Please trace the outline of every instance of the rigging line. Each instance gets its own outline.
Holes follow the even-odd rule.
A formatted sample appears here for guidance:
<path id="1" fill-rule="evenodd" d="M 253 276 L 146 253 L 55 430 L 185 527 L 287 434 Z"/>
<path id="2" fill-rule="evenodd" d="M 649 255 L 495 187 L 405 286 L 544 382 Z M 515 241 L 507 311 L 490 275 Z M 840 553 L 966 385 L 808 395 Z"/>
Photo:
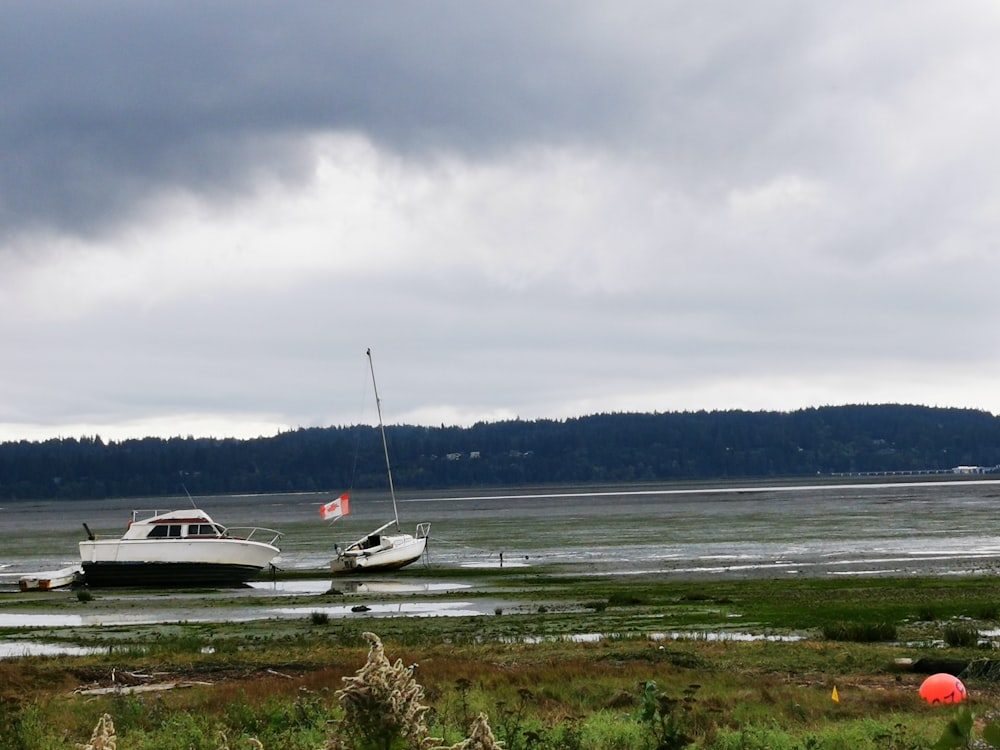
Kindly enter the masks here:
<path id="1" fill-rule="evenodd" d="M 368 357 L 379 424 L 384 451 L 390 494 L 392 501 L 396 532 L 400 531 L 400 527 L 393 481 L 391 470 L 386 436 L 381 409 L 381 400 L 379 396 L 375 376 L 371 348 L 369 347 L 366 352 Z"/>

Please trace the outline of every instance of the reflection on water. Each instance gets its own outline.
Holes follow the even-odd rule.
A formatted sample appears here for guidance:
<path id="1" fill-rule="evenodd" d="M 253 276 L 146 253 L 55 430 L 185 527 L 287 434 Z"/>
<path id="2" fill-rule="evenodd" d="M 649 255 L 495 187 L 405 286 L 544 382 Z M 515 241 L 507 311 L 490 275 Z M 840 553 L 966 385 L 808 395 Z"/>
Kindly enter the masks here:
<path id="1" fill-rule="evenodd" d="M 25 613 L 8 613 L 0 613 L 0 627 L 20 627 L 27 628 L 50 627 L 74 627 L 82 625 L 83 621 L 81 615 L 73 615 Z"/>
<path id="2" fill-rule="evenodd" d="M 351 604 L 335 605 L 319 604 L 306 606 L 226 610 L 225 622 L 245 622 L 277 618 L 307 617 L 314 612 L 321 612 L 333 617 L 368 615 L 404 615 L 418 617 L 463 617 L 487 614 L 486 609 L 467 602 L 409 602 L 365 605 L 366 610 L 355 612 Z M 106 612 L 77 615 L 6 613 L 0 614 L 0 628 L 64 628 L 133 625 L 150 625 L 183 622 L 213 622 L 219 620 L 219 613 L 208 609 L 188 609 L 179 608 L 149 609 L 139 612 Z"/>
<path id="3" fill-rule="evenodd" d="M 74 615 L 29 613 L 0 613 L 0 627 L 37 628 L 80 627 L 138 625 L 184 622 L 211 622 L 219 619 L 218 614 L 205 609 L 201 610 L 175 609 L 167 610 L 150 609 L 140 612 L 125 612 L 121 611 Z M 248 611 L 226 612 L 225 619 L 231 622 L 243 622 L 262 618 L 261 614 Z"/>
<path id="4" fill-rule="evenodd" d="M 389 616 L 438 617 L 454 617 L 477 616 L 487 614 L 487 605 L 468 602 L 414 602 L 409 601 L 387 604 L 368 604 L 360 607 L 349 605 L 292 607 L 275 609 L 270 611 L 281 616 L 306 617 L 314 613 L 324 614 L 330 617 Z"/>
<path id="5" fill-rule="evenodd" d="M 254 590 L 272 595 L 277 594 L 336 594 L 340 593 L 401 594 L 439 592 L 468 588 L 468 584 L 453 582 L 441 582 L 414 580 L 373 579 L 365 580 L 351 580 L 338 578 L 331 580 L 317 580 L 258 582 L 251 582 L 247 585 Z"/>
<path id="6" fill-rule="evenodd" d="M 335 579 L 329 588 L 331 592 L 374 594 L 401 594 L 427 592 L 441 592 L 469 588 L 469 584 L 450 582 L 377 580 L 345 580 Z"/>
<path id="7" fill-rule="evenodd" d="M 624 635 L 617 633 L 585 633 L 555 636 L 524 637 L 515 639 L 520 643 L 534 644 L 558 641 L 565 641 L 577 643 L 598 643 L 604 640 L 626 638 L 639 638 L 654 641 L 679 641 L 692 640 L 716 642 L 793 642 L 804 640 L 805 636 L 795 635 L 757 634 L 732 631 L 674 631 L 669 633 L 657 632 L 637 635 L 633 633 Z"/>
<path id="8" fill-rule="evenodd" d="M 450 601 L 408 601 L 385 604 L 378 603 L 330 605 L 325 602 L 307 605 L 271 608 L 237 608 L 225 610 L 226 622 L 244 622 L 264 619 L 309 617 L 314 611 L 333 617 L 385 616 L 398 615 L 425 617 L 436 616 L 455 617 L 484 615 L 493 610 L 493 604 Z M 141 625 L 186 622 L 196 623 L 219 620 L 219 613 L 207 608 L 198 609 L 180 607 L 146 608 L 140 612 L 118 611 L 85 614 L 25 613 L 8 612 L 0 613 L 0 627 L 34 628 Z"/>
<path id="9" fill-rule="evenodd" d="M 647 639 L 651 641 L 681 640 L 765 642 L 790 642 L 802 640 L 804 636 L 759 634 L 731 631 L 676 631 L 668 633 L 630 634 L 625 636 L 613 633 L 585 633 L 556 636 L 522 637 L 517 639 L 519 643 L 536 644 L 560 640 L 581 643 L 598 643 L 604 640 L 626 637 Z M 0 641 L 0 659 L 9 659 L 29 656 L 78 656 L 102 653 L 104 648 L 23 641 Z M 468 603 L 455 602 L 445 607 L 415 604 L 374 606 L 363 615 L 378 616 L 403 615 L 417 617 L 441 616 L 450 617 L 475 616 L 486 614 L 482 609 Z M 320 608 L 287 608 L 272 611 L 282 616 L 301 617 L 317 612 L 333 617 L 360 616 L 346 607 L 324 607 Z M 212 647 L 205 647 L 201 653 L 213 653 Z M 996 635 L 991 632 L 983 632 L 984 636 Z"/>
<path id="10" fill-rule="evenodd" d="M 26 656 L 87 655 L 100 652 L 104 649 L 89 647 L 83 647 L 68 645 L 28 642 L 0 641 L 0 658 L 6 659 Z"/>
<path id="11" fill-rule="evenodd" d="M 28 628 L 137 625 L 184 622 L 211 622 L 219 619 L 218 612 L 209 607 L 199 606 L 206 596 L 205 592 L 151 590 L 147 592 L 132 590 L 111 590 L 98 593 L 102 602 L 121 605 L 108 611 L 67 614 L 63 612 L 0 612 L 0 627 Z M 334 616 L 341 616 L 340 610 L 345 609 L 351 614 L 351 605 L 326 606 L 326 598 L 317 605 L 281 608 L 263 608 L 253 605 L 252 599 L 262 596 L 317 596 L 355 594 L 379 595 L 430 594 L 461 590 L 470 587 L 467 583 L 385 579 L 371 580 L 322 580 L 254 582 L 243 588 L 211 591 L 212 598 L 247 599 L 247 607 L 236 606 L 225 609 L 225 619 L 230 622 L 241 622 L 279 617 L 307 616 L 314 611 L 322 611 Z M 456 616 L 485 614 L 483 610 L 453 602 L 432 602 L 428 603 L 408 603 L 401 608 L 396 605 L 369 604 L 371 612 L 422 616 Z M 63 596 L 52 599 L 54 608 L 64 609 L 73 597 L 62 592 Z M 34 599 L 45 594 L 34 593 L 27 596 Z"/>
<path id="12" fill-rule="evenodd" d="M 252 589 L 270 595 L 279 594 L 295 595 L 300 594 L 322 594 L 329 590 L 329 582 L 322 580 L 303 580 L 299 581 L 251 581 L 246 585 Z"/>

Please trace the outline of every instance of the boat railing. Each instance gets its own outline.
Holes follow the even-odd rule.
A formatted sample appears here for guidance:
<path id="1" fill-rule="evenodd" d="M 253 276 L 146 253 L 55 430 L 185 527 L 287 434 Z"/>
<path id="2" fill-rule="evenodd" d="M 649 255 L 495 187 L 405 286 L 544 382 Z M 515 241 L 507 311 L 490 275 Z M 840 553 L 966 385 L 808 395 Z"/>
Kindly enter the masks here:
<path id="1" fill-rule="evenodd" d="M 278 542 L 284 533 L 273 529 L 261 527 L 226 527 L 225 536 L 232 538 L 236 538 L 248 541 L 262 542 L 276 547 Z M 263 541 L 266 537 L 270 541 Z"/>
<path id="2" fill-rule="evenodd" d="M 430 533 L 431 524 L 428 522 L 417 523 L 416 530 L 416 538 L 418 539 L 425 538 L 429 537 Z"/>

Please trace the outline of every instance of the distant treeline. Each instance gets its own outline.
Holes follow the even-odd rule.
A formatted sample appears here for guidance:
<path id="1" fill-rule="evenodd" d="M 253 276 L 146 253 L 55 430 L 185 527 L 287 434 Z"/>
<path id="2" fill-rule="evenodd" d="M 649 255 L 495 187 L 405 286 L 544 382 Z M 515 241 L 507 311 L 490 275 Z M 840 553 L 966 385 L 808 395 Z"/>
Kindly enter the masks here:
<path id="1" fill-rule="evenodd" d="M 732 411 L 665 413 L 611 413 L 564 420 L 507 421 L 463 427 L 388 426 L 386 430 L 396 488 L 410 490 L 547 484 L 783 477 L 853 473 L 945 471 L 961 466 L 1000 466 L 1000 418 L 983 411 L 901 405 L 862 405 L 803 409 L 791 413 Z M 382 446 L 377 427 L 354 426 L 302 429 L 255 439 L 158 438 L 105 442 L 98 437 L 0 443 L 0 499 L 97 498 L 197 494 L 333 491 L 386 486 Z"/>

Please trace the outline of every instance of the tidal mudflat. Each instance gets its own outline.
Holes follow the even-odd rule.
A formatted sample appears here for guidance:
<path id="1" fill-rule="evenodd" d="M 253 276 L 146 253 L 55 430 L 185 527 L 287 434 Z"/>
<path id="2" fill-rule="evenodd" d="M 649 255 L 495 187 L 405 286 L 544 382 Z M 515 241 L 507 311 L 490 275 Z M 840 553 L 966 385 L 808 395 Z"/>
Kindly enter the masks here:
<path id="1" fill-rule="evenodd" d="M 72 562 L 84 521 L 98 534 L 119 534 L 134 507 L 168 506 L 162 499 L 91 502 L 6 503 L 0 513 L 7 537 L 0 579 L 0 630 L 38 630 L 165 623 L 243 622 L 303 618 L 311 614 L 355 620 L 397 617 L 486 617 L 501 613 L 587 609 L 589 593 L 602 591 L 601 581 L 623 578 L 663 584 L 697 581 L 821 579 L 925 576 L 954 577 L 991 575 L 1000 556 L 1000 482 L 990 480 L 724 486 L 635 485 L 622 487 L 542 488 L 503 493 L 402 496 L 403 517 L 434 524 L 426 559 L 394 575 L 336 579 L 325 571 L 334 543 L 359 537 L 388 511 L 384 499 L 359 493 L 352 516 L 332 525 L 320 521 L 317 509 L 328 493 L 196 498 L 196 502 L 227 524 L 272 526 L 285 532 L 277 571 L 239 589 L 94 591 L 92 601 L 81 602 L 74 591 L 23 593 L 15 591 L 19 575 Z"/>
<path id="2" fill-rule="evenodd" d="M 400 493 L 403 526 L 432 522 L 430 549 L 422 564 L 427 572 L 455 568 L 544 567 L 601 575 L 661 574 L 669 576 L 806 576 L 928 573 L 961 574 L 989 571 L 1000 552 L 1000 480 L 828 483 L 818 480 L 809 484 L 648 485 L 524 489 L 492 494 L 453 493 L 446 495 Z M 284 571 L 323 571 L 333 555 L 333 544 L 357 539 L 392 515 L 387 500 L 379 495 L 357 492 L 351 515 L 332 525 L 321 520 L 316 509 L 334 493 L 80 501 L 6 501 L 0 508 L 3 536 L 0 582 L 14 582 L 24 572 L 55 569 L 78 560 L 84 522 L 101 536 L 120 535 L 134 508 L 181 507 L 195 502 L 228 526 L 268 526 L 284 532 L 277 564 Z"/>

